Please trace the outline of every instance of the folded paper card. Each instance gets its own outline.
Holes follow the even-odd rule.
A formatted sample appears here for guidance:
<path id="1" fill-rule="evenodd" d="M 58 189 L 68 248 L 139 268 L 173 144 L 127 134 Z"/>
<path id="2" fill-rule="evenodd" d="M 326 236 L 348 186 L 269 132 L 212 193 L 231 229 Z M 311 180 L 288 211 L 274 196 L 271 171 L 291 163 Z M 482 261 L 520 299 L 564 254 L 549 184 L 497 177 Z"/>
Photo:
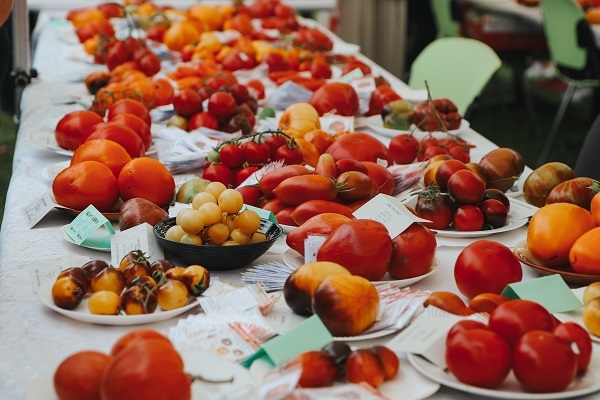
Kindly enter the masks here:
<path id="1" fill-rule="evenodd" d="M 111 261 L 113 265 L 118 265 L 127 254 L 132 251 L 140 250 L 145 254 L 147 259 L 151 262 L 164 258 L 164 252 L 153 232 L 153 228 L 149 223 L 144 223 L 117 233 L 111 237 Z"/>
<path id="2" fill-rule="evenodd" d="M 501 294 L 506 297 L 513 299 L 519 298 L 534 301 L 542 305 L 551 313 L 560 312 L 565 312 L 577 310 L 583 307 L 582 303 L 573 293 L 560 275 L 554 274 L 538 278 L 511 284 L 506 287 Z"/>
<path id="3" fill-rule="evenodd" d="M 273 366 L 279 366 L 284 362 L 290 360 L 302 352 L 321 349 L 324 345 L 333 341 L 333 338 L 318 316 L 313 315 L 286 333 L 273 338 L 264 343 L 255 354 L 240 363 L 247 368 L 256 360 L 260 359 L 267 362 Z"/>
<path id="4" fill-rule="evenodd" d="M 110 248 L 110 238 L 115 232 L 113 227 L 110 221 L 92 205 L 90 205 L 85 209 L 66 227 L 65 232 L 76 244 L 81 245 Z M 104 225 L 109 234 L 105 236 L 91 236 L 92 233 Z"/>

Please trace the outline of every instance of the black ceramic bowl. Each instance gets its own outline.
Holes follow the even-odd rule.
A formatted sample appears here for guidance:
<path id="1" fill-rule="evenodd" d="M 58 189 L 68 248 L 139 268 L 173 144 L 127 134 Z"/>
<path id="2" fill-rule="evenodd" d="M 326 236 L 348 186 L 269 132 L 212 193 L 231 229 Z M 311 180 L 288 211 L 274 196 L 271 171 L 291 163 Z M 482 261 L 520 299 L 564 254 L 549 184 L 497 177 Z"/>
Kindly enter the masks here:
<path id="1" fill-rule="evenodd" d="M 165 234 L 168 229 L 175 224 L 175 218 L 170 218 L 166 220 L 158 223 L 154 226 L 153 231 L 156 237 L 165 250 L 165 258 L 183 263 L 189 265 L 196 264 L 201 265 L 209 270 L 218 271 L 232 270 L 244 267 L 257 259 L 267 251 L 283 233 L 281 226 L 276 223 L 265 219 L 261 219 L 260 231 L 266 234 L 267 238 L 266 241 L 258 243 L 233 246 L 225 246 L 195 245 L 180 243 L 165 239 Z"/>

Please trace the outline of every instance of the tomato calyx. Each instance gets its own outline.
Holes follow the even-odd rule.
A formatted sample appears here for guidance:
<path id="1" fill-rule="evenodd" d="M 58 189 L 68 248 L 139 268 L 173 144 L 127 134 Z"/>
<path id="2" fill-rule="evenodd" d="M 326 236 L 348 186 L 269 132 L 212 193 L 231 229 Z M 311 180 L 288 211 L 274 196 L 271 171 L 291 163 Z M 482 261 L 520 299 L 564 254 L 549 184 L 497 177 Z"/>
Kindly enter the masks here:
<path id="1" fill-rule="evenodd" d="M 423 196 L 427 201 L 431 201 L 433 200 L 442 193 L 438 187 L 433 183 L 432 182 L 429 186 L 421 190 L 413 192 L 412 195 L 415 196 Z"/>

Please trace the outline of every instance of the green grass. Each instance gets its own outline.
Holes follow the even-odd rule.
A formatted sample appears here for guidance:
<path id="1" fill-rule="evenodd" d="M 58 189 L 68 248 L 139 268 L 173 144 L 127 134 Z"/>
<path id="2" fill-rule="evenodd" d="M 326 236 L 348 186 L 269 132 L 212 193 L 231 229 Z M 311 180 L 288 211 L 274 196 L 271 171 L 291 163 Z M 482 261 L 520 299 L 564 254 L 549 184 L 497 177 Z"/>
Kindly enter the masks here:
<path id="1" fill-rule="evenodd" d="M 12 173 L 12 168 L 14 148 L 16 137 L 16 126 L 11 115 L 0 111 L 0 224 L 3 218 L 6 196 L 6 194 Z"/>

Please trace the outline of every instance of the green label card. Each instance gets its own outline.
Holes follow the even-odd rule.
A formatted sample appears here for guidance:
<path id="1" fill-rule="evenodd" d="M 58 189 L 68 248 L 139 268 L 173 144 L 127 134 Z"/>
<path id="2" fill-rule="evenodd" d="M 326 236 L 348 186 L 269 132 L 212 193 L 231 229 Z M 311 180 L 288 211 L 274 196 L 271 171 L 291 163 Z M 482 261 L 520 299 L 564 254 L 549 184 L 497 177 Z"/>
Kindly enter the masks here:
<path id="1" fill-rule="evenodd" d="M 244 205 L 241 209 L 247 209 L 255 211 L 262 219 L 264 219 L 268 220 L 272 222 L 278 223 L 277 219 L 271 211 L 266 210 L 256 207 L 248 205 Z"/>
<path id="2" fill-rule="evenodd" d="M 313 315 L 290 331 L 284 334 L 271 339 L 262 345 L 260 349 L 252 356 L 241 362 L 244 367 L 249 368 L 252 363 L 258 359 L 263 359 L 273 366 L 278 366 L 298 355 L 306 351 L 319 350 L 325 345 L 333 341 L 333 338 L 318 316 Z"/>
<path id="3" fill-rule="evenodd" d="M 542 305 L 551 313 L 572 311 L 580 309 L 583 305 L 579 299 L 575 296 L 563 279 L 559 274 L 554 274 L 538 278 L 511 284 L 507 286 L 501 294 L 506 297 L 513 299 L 519 298 L 534 301 Z"/>
<path id="4" fill-rule="evenodd" d="M 92 245 L 96 247 L 105 247 L 110 248 L 110 236 L 115 233 L 115 232 L 110 221 L 92 205 L 90 205 L 84 210 L 69 224 L 65 230 L 66 234 L 78 245 L 82 244 L 85 241 L 87 245 Z M 100 238 L 94 237 L 93 243 L 89 243 L 91 234 L 103 225 L 110 234 L 106 237 Z"/>

